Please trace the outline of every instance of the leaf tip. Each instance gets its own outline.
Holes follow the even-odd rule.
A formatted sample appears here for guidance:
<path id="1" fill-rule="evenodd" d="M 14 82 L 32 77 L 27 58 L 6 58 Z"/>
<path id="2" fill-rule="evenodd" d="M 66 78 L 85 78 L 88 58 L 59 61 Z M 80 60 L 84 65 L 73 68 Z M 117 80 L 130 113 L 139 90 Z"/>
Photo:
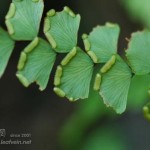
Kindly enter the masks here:
<path id="1" fill-rule="evenodd" d="M 19 61 L 17 68 L 18 70 L 22 70 L 24 67 L 25 63 L 27 59 L 27 56 L 25 52 L 21 52 L 20 58 Z"/>
<path id="2" fill-rule="evenodd" d="M 96 55 L 93 51 L 89 51 L 87 52 L 89 56 L 90 56 L 94 63 L 98 63 L 98 59 Z"/>
<path id="3" fill-rule="evenodd" d="M 105 73 L 112 68 L 112 67 L 115 63 L 116 61 L 116 57 L 117 56 L 113 55 L 112 56 L 101 69 L 100 71 L 101 73 Z"/>
<path id="4" fill-rule="evenodd" d="M 11 18 L 15 15 L 16 9 L 15 4 L 13 3 L 11 3 L 9 8 L 8 12 L 5 17 L 6 20 Z"/>
<path id="5" fill-rule="evenodd" d="M 54 79 L 54 85 L 56 86 L 60 85 L 61 81 L 62 71 L 62 67 L 59 65 L 56 70 L 56 71 Z"/>
<path id="6" fill-rule="evenodd" d="M 101 88 L 100 87 L 102 76 L 98 73 L 97 75 L 96 73 L 95 82 L 94 80 L 94 85 L 93 89 L 96 91 L 97 91 Z"/>
<path id="7" fill-rule="evenodd" d="M 50 29 L 50 21 L 48 17 L 47 16 L 44 20 L 44 33 L 48 32 Z"/>
<path id="8" fill-rule="evenodd" d="M 34 39 L 24 50 L 25 53 L 29 53 L 33 50 L 38 46 L 40 40 L 39 37 L 35 37 Z"/>
<path id="9" fill-rule="evenodd" d="M 56 13 L 57 12 L 53 9 L 52 9 L 47 12 L 47 16 L 50 17 L 54 16 Z"/>
<path id="10" fill-rule="evenodd" d="M 26 87 L 27 87 L 31 84 L 29 82 L 22 74 L 18 73 L 17 72 L 16 76 L 22 84 Z"/>
<path id="11" fill-rule="evenodd" d="M 64 9 L 64 11 L 70 15 L 71 17 L 75 18 L 76 16 L 74 12 L 67 6 L 65 6 Z"/>
<path id="12" fill-rule="evenodd" d="M 54 87 L 53 91 L 59 96 L 61 97 L 65 97 L 66 94 L 65 93 L 63 90 L 57 87 Z"/>
<path id="13" fill-rule="evenodd" d="M 45 34 L 53 49 L 54 47 L 54 50 L 57 46 L 56 42 L 52 36 L 49 32 L 46 32 Z"/>
<path id="14" fill-rule="evenodd" d="M 76 54 L 77 52 L 77 48 L 75 46 L 66 56 L 62 61 L 61 64 L 63 66 L 67 65 L 70 61 Z"/>
<path id="15" fill-rule="evenodd" d="M 14 28 L 12 24 L 9 19 L 6 19 L 5 21 L 6 27 L 7 25 L 8 32 L 11 36 L 12 35 L 15 33 Z"/>
<path id="16" fill-rule="evenodd" d="M 91 46 L 90 41 L 88 39 L 88 35 L 87 34 L 83 34 L 82 37 L 84 45 L 86 51 L 89 51 Z"/>

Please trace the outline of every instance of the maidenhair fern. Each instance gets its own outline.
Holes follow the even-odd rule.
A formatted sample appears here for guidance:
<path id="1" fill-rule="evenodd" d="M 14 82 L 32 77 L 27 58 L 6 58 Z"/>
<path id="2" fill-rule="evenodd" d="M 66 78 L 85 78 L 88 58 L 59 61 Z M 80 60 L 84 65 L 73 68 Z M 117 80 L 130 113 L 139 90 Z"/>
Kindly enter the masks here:
<path id="1" fill-rule="evenodd" d="M 80 23 L 80 15 L 73 12 L 69 7 L 65 7 L 61 12 L 57 12 L 53 9 L 47 12 L 44 22 L 44 26 L 43 33 L 45 34 L 47 41 L 39 37 L 38 36 L 39 28 L 44 6 L 43 0 L 13 0 L 6 16 L 6 25 L 9 33 L 0 28 L 0 76 L 2 76 L 14 47 L 14 41 L 27 40 L 31 40 L 31 43 L 25 47 L 21 53 L 17 68 L 18 68 L 16 75 L 22 84 L 27 88 L 31 83 L 36 82 L 39 86 L 39 90 L 44 90 L 47 86 L 49 80 L 50 74 L 56 59 L 57 53 L 66 53 L 65 57 L 57 68 L 54 79 L 54 92 L 61 97 L 66 97 L 71 101 L 75 101 L 79 99 L 84 99 L 89 97 L 90 87 L 92 86 L 103 99 L 105 104 L 109 107 L 112 107 L 118 113 L 125 112 L 131 80 L 134 75 L 142 75 L 150 73 L 150 31 L 146 30 L 132 34 L 132 36 L 129 42 L 126 52 L 126 60 L 122 59 L 117 52 L 117 48 L 120 29 L 117 24 L 107 23 L 104 25 L 95 27 L 89 35 L 84 33 L 82 36 L 85 51 L 80 48 L 77 43 L 78 39 L 78 31 Z M 144 107 L 145 116 L 149 119 L 149 105 Z M 91 81 L 94 75 L 95 77 L 94 85 Z M 94 73 L 97 67 L 96 74 Z"/>

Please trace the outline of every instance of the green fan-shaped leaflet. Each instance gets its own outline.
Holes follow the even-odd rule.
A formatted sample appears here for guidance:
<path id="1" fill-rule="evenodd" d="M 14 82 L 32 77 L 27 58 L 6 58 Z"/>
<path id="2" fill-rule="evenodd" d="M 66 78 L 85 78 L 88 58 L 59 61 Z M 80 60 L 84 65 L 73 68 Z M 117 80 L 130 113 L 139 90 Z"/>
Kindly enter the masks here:
<path id="1" fill-rule="evenodd" d="M 90 36 L 83 35 L 83 39 L 86 51 L 87 51 L 90 55 L 92 51 L 92 55 L 94 53 L 97 58 L 97 60 L 95 60 L 95 63 L 100 63 L 107 62 L 110 58 L 112 55 L 117 53 L 117 46 L 118 40 L 120 29 L 118 25 L 117 24 L 107 23 L 103 26 L 98 26 L 93 29 L 93 31 L 88 35 Z"/>
<path id="2" fill-rule="evenodd" d="M 65 53 L 70 51 L 71 49 L 77 45 L 77 40 L 78 32 L 80 21 L 80 15 L 75 15 L 68 7 L 64 7 L 64 10 L 60 12 L 55 12 L 55 10 L 51 10 L 47 13 L 47 17 L 45 19 L 44 28 L 44 32 L 48 40 L 52 46 L 55 50 L 56 52 L 61 53 Z"/>
<path id="3" fill-rule="evenodd" d="M 10 5 L 9 11 L 8 12 L 5 18 L 6 18 L 6 25 L 8 29 L 8 31 L 12 38 L 16 40 L 33 40 L 37 35 L 39 31 L 39 28 L 44 6 L 43 0 L 13 0 L 13 1 Z"/>
<path id="4" fill-rule="evenodd" d="M 16 75 L 24 86 L 27 87 L 32 83 L 35 82 L 39 85 L 39 89 L 43 91 L 46 87 L 49 79 L 50 73 L 56 58 L 56 54 L 51 47 L 48 42 L 40 38 L 35 38 L 24 50 L 21 54 L 20 59 L 18 65 L 18 71 Z"/>
<path id="5" fill-rule="evenodd" d="M 150 73 L 150 32 L 147 30 L 145 30 L 141 32 L 137 32 L 133 34 L 132 35 L 131 40 L 130 40 L 128 48 L 126 52 L 126 55 L 130 65 L 131 65 L 131 67 L 134 73 L 138 75 L 142 75 Z"/>
<path id="6" fill-rule="evenodd" d="M 60 78 L 60 82 L 54 89 L 54 90 L 58 95 L 62 96 L 66 96 L 70 101 L 74 101 L 78 99 L 83 99 L 88 98 L 90 86 L 90 84 L 93 72 L 93 63 L 89 56 L 79 48 L 74 48 L 63 60 L 61 63 L 62 70 L 62 74 Z M 70 60 L 65 63 L 67 61 L 69 57 L 67 56 L 73 56 Z M 57 71 L 56 70 L 55 81 L 57 76 Z M 73 53 L 74 55 L 74 56 L 72 55 Z"/>
<path id="7" fill-rule="evenodd" d="M 0 77 L 2 76 L 4 72 L 8 62 L 11 54 L 14 48 L 14 46 L 15 42 L 10 38 L 7 32 L 5 32 L 0 26 Z"/>
<path id="8" fill-rule="evenodd" d="M 131 71 L 125 62 L 118 56 L 117 56 L 115 64 L 112 67 L 109 71 L 104 74 L 103 73 L 101 87 L 100 91 L 100 95 L 101 95 L 105 104 L 109 107 L 113 107 L 113 108 L 116 112 L 120 114 L 121 113 L 125 111 L 126 107 L 128 93 L 131 80 Z"/>

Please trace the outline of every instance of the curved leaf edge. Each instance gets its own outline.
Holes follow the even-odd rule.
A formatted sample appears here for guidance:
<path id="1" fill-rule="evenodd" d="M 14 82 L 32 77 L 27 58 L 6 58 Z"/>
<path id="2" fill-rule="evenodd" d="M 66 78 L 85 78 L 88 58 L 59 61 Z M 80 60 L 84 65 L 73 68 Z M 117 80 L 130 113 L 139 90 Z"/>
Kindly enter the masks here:
<path id="1" fill-rule="evenodd" d="M 30 87 L 28 86 L 35 82 L 38 86 L 39 85 L 39 90 L 41 91 L 45 90 L 46 87 L 44 85 L 44 87 L 40 85 L 40 83 L 39 83 L 37 78 L 35 81 L 31 82 L 29 82 L 27 78 L 21 73 L 18 71 L 22 71 L 24 68 L 28 60 L 26 59 L 28 59 L 28 55 L 33 51 L 35 50 L 38 45 L 40 41 L 40 40 L 44 40 L 39 37 L 37 37 L 28 45 L 27 45 L 21 53 L 20 56 L 17 68 L 18 72 L 17 70 L 16 76 L 23 85 L 23 86 L 28 87 Z"/>
<path id="2" fill-rule="evenodd" d="M 130 38 L 127 38 L 127 43 L 128 41 L 127 46 L 127 48 L 125 50 L 125 57 L 127 58 L 127 62 L 126 62 L 131 69 L 133 74 L 138 75 L 145 75 L 150 73 L 150 72 L 142 73 L 136 72 L 136 71 L 133 66 L 131 62 L 130 61 L 128 54 L 128 52 L 130 48 L 132 41 L 132 39 L 136 36 L 138 35 L 136 34 L 143 34 L 145 32 L 150 32 L 150 30 L 146 28 L 142 29 L 144 30 L 140 30 L 132 33 L 131 34 Z"/>

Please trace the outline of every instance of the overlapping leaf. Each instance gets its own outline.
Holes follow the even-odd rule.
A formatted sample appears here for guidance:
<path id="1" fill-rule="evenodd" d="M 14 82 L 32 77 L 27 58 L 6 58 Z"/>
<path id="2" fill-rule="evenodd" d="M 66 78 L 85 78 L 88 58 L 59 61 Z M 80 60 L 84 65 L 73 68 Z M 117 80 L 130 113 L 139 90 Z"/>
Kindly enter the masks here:
<path id="1" fill-rule="evenodd" d="M 5 32 L 0 26 L 0 77 L 2 76 L 4 72 L 8 62 L 11 54 L 14 48 L 14 42 L 9 36 L 7 32 Z"/>
<path id="2" fill-rule="evenodd" d="M 103 99 L 105 104 L 109 107 L 109 106 L 114 108 L 115 109 L 117 113 L 121 113 L 125 111 L 127 100 L 128 93 L 131 80 L 131 71 L 125 62 L 118 56 L 116 62 L 112 68 L 107 72 L 104 74 L 103 74 L 101 87 L 100 91 L 100 95 L 101 95 Z"/>
<path id="3" fill-rule="evenodd" d="M 73 57 L 72 58 L 66 65 L 62 66 L 62 75 L 60 79 L 60 85 L 58 85 L 58 89 L 59 88 L 65 93 L 64 97 L 65 95 L 69 100 L 74 101 L 80 98 L 83 99 L 88 98 L 89 93 L 90 85 L 91 80 L 93 71 L 93 63 L 92 61 L 87 54 L 83 52 L 80 48 L 77 48 L 77 52 L 75 56 Z"/>
<path id="4" fill-rule="evenodd" d="M 78 30 L 80 22 L 80 15 L 75 15 L 68 7 L 64 7 L 64 10 L 60 12 L 55 12 L 55 10 L 51 10 L 47 13 L 47 17 L 45 18 L 44 31 L 45 34 L 48 40 L 52 46 L 55 50 L 56 52 L 61 53 L 69 52 L 73 47 L 77 46 L 77 42 Z"/>
<path id="5" fill-rule="evenodd" d="M 88 52 L 89 53 L 91 51 L 95 54 L 97 58 L 97 62 L 95 60 L 95 63 L 99 63 L 107 62 L 110 58 L 112 55 L 117 53 L 117 45 L 118 41 L 119 33 L 120 30 L 118 25 L 116 24 L 106 23 L 106 25 L 102 26 L 98 26 L 95 28 L 93 30 L 89 35 L 90 36 L 83 36 L 84 44 L 85 44 L 85 48 Z"/>
<path id="6" fill-rule="evenodd" d="M 55 61 L 56 55 L 56 54 L 52 49 L 50 45 L 44 40 L 39 38 L 35 38 L 35 40 L 28 45 L 21 54 L 20 60 L 18 65 L 18 69 L 17 76 L 24 86 L 28 87 L 30 83 L 36 82 L 38 85 L 39 83 L 39 88 L 40 90 L 44 90 L 46 88 L 49 78 L 51 70 Z"/>
<path id="7" fill-rule="evenodd" d="M 130 65 L 131 65 L 132 68 L 134 73 L 138 75 L 141 75 L 150 73 L 150 32 L 147 30 L 145 30 L 141 32 L 137 32 L 133 34 L 132 35 L 131 40 L 130 40 L 128 48 L 126 52 L 127 57 Z"/>
<path id="8" fill-rule="evenodd" d="M 11 35 L 13 39 L 18 40 L 30 40 L 34 39 L 37 35 L 39 31 L 39 28 L 42 15 L 44 6 L 43 0 L 13 0 L 13 1 L 10 5 L 9 11 L 8 12 L 6 16 L 6 23 L 8 30 L 9 34 Z"/>

